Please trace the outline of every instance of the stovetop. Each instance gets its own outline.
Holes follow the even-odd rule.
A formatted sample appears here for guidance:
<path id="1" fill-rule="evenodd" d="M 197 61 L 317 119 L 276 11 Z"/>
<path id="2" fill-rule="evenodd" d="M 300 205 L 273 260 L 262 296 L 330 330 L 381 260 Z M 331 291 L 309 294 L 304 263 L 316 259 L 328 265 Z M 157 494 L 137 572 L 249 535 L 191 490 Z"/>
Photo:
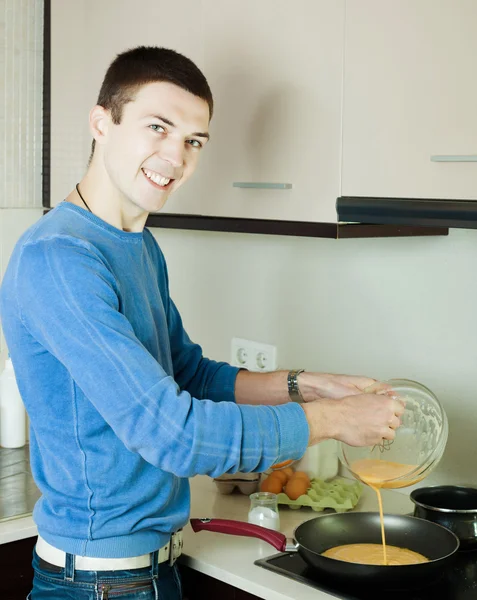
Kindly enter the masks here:
<path id="1" fill-rule="evenodd" d="M 404 594 L 407 600 L 433 600 L 437 598 L 445 600 L 477 600 L 477 551 L 472 552 L 458 552 L 455 560 L 449 568 L 444 570 L 441 577 L 436 581 L 426 587 L 403 590 L 386 590 L 385 596 L 387 600 L 402 600 Z M 285 552 L 255 561 L 256 565 L 280 574 L 345 600 L 383 600 L 383 589 L 370 590 L 368 586 L 360 588 L 356 585 L 351 586 L 333 582 L 331 583 L 321 578 L 318 572 L 309 567 L 297 552 Z"/>

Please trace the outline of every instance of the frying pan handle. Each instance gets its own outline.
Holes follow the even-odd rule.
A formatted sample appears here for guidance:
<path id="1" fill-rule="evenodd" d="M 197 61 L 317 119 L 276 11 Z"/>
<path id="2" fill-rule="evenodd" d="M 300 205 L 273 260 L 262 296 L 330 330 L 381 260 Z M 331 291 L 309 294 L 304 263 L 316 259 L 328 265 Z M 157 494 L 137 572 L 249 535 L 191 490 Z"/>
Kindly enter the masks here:
<path id="1" fill-rule="evenodd" d="M 191 528 L 196 532 L 203 530 L 242 536 L 259 538 L 270 544 L 279 551 L 284 552 L 286 548 L 286 544 L 287 540 L 285 535 L 279 532 L 260 526 L 241 521 L 222 519 L 206 519 L 190 518 Z"/>

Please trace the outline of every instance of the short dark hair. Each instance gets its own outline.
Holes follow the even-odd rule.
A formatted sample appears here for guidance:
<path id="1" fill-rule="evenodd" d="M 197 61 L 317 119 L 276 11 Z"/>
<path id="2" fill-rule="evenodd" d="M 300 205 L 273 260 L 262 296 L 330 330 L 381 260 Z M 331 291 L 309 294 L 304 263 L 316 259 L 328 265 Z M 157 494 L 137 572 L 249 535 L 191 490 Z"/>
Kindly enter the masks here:
<path id="1" fill-rule="evenodd" d="M 154 46 L 140 46 L 118 54 L 107 70 L 98 97 L 97 104 L 110 111 L 114 124 L 120 124 L 124 105 L 134 99 L 137 92 L 143 85 L 155 82 L 170 82 L 208 102 L 210 119 L 213 113 L 213 97 L 207 81 L 202 72 L 192 60 L 173 50 Z M 91 156 L 91 160 L 95 145 L 95 140 L 93 140 Z"/>

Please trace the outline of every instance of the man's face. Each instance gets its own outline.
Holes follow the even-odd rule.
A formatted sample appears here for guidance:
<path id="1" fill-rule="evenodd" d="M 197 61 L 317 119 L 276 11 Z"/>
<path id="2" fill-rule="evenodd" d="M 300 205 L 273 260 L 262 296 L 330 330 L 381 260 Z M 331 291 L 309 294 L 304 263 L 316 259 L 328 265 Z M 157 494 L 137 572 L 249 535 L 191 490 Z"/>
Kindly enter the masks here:
<path id="1" fill-rule="evenodd" d="M 133 101 L 125 104 L 120 124 L 114 124 L 108 117 L 107 133 L 102 144 L 105 167 L 111 181 L 126 202 L 130 202 L 142 211 L 151 212 L 159 211 L 164 205 L 169 195 L 189 179 L 196 167 L 202 149 L 208 140 L 209 110 L 207 102 L 175 85 L 165 82 L 156 82 L 141 86 Z"/>

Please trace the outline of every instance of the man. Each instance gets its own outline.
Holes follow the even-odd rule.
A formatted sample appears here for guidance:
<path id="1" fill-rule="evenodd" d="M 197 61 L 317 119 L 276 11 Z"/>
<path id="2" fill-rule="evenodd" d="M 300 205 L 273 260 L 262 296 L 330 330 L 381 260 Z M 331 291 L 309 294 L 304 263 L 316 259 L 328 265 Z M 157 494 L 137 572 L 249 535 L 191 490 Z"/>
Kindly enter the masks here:
<path id="1" fill-rule="evenodd" d="M 1 288 L 0 306 L 4 331 L 31 424 L 30 442 L 32 472 L 43 495 L 33 511 L 39 534 L 34 560 L 35 577 L 31 600 L 100 597 L 154 598 L 160 588 L 161 598 L 180 599 L 180 581 L 171 548 L 189 517 L 189 478 L 199 473 L 214 476 L 239 471 L 260 472 L 281 461 L 301 458 L 307 446 L 331 437 L 355 445 L 367 445 L 393 438 L 404 407 L 394 397 L 362 393 L 374 379 L 314 373 L 251 373 L 203 358 L 201 348 L 189 340 L 170 295 L 164 257 L 150 232 L 144 228 L 148 213 L 160 211 L 169 195 L 189 179 L 208 140 L 208 128 L 213 108 L 212 96 L 204 76 L 190 60 L 170 50 L 142 46 L 119 55 L 107 71 L 96 106 L 90 112 L 89 123 L 94 142 L 87 174 L 66 199 L 24 234 L 14 250 Z M 304 403 L 290 402 L 290 394 L 303 399 Z"/>

